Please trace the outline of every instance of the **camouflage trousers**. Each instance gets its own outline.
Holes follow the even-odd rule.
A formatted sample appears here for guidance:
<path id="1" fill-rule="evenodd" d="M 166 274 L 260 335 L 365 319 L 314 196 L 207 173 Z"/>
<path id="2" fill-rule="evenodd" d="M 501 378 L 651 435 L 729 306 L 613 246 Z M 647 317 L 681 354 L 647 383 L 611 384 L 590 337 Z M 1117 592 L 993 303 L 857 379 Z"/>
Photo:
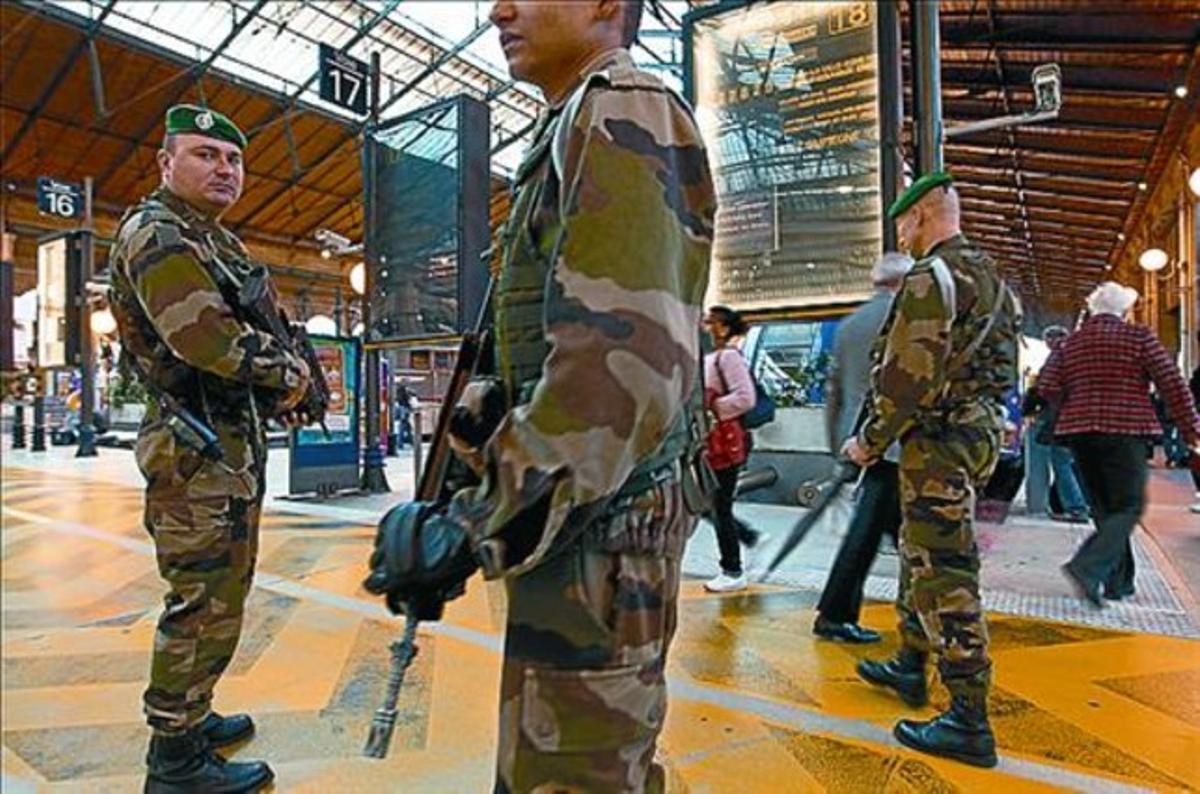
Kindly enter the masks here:
<path id="1" fill-rule="evenodd" d="M 495 792 L 509 794 L 532 792 L 661 792 L 665 787 L 665 771 L 654 760 L 657 740 L 666 716 L 665 658 L 675 630 L 682 550 L 696 521 L 684 508 L 678 485 L 671 482 L 639 498 L 630 510 L 610 518 L 533 570 L 508 581 L 508 618 L 502 676 L 498 764 Z"/>
<path id="2" fill-rule="evenodd" d="M 897 603 L 902 645 L 908 649 L 937 655 L 939 676 L 951 694 L 982 706 L 986 703 L 991 664 L 987 654 L 988 636 L 979 593 L 979 555 L 975 540 L 973 518 L 976 489 L 983 486 L 998 461 L 999 432 L 990 427 L 961 425 L 918 428 L 903 439 L 900 467 L 900 482 L 903 523 L 900 532 L 900 596 Z"/>
<path id="3" fill-rule="evenodd" d="M 263 465 L 247 446 L 240 450 L 233 445 L 245 438 L 223 438 L 229 468 L 207 461 L 188 449 L 177 447 L 167 428 L 150 425 L 139 434 L 136 457 L 147 482 L 144 524 L 155 541 L 158 570 L 169 587 L 157 626 L 149 682 L 143 700 L 148 722 L 157 732 L 183 732 L 208 715 L 214 687 L 233 657 L 242 629 L 244 603 L 251 587 L 257 551 L 259 522 L 264 488 Z"/>

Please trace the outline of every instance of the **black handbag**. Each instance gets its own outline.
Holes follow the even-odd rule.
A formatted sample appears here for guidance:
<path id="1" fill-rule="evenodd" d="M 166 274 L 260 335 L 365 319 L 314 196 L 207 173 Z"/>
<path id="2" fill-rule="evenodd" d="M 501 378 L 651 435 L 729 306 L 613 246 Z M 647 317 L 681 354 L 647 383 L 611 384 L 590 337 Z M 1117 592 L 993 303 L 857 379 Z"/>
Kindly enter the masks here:
<path id="1" fill-rule="evenodd" d="M 1034 439 L 1039 445 L 1052 446 L 1056 444 L 1054 429 L 1061 409 L 1061 403 L 1047 403 L 1035 422 L 1035 430 Z"/>

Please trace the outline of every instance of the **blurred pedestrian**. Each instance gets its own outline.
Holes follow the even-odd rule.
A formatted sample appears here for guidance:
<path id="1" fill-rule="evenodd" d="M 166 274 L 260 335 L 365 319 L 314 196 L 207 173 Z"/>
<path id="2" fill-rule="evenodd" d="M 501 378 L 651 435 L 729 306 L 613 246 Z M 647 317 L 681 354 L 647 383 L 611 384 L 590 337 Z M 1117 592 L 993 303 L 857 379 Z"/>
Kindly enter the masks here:
<path id="1" fill-rule="evenodd" d="M 1076 333 L 1070 336 L 1043 369 L 1039 382 L 1040 395 L 1060 405 L 1054 433 L 1074 451 L 1091 502 L 1096 530 L 1062 569 L 1079 593 L 1096 607 L 1103 606 L 1101 587 L 1110 599 L 1133 594 L 1130 537 L 1143 512 L 1148 472 L 1145 452 L 1151 439 L 1160 429 L 1150 398 L 1149 387 L 1152 382 L 1164 399 L 1188 446 L 1194 449 L 1200 444 L 1200 417 L 1183 378 L 1163 346 L 1148 328 L 1127 322 L 1128 315 L 1139 295 L 1134 289 L 1106 281 L 1094 290 L 1087 300 L 1090 317 Z"/>
<path id="2" fill-rule="evenodd" d="M 1200 451 L 1192 450 L 1189 462 L 1190 470 L 1195 490 L 1193 503 L 1190 509 L 1192 513 L 1200 514 Z M 1189 384 L 1195 405 L 1200 407 L 1200 363 L 1193 370 Z M 1200 334 L 1198 334 L 1198 342 L 1200 342 Z"/>
<path id="3" fill-rule="evenodd" d="M 395 393 L 395 420 L 397 428 L 397 446 L 401 449 L 410 444 L 415 444 L 412 424 L 413 402 L 413 396 L 411 392 L 403 382 L 397 382 Z"/>
<path id="4" fill-rule="evenodd" d="M 1022 410 L 1026 417 L 1033 417 L 1029 432 L 1026 489 L 1027 508 L 1030 515 L 1048 515 L 1052 518 L 1077 523 L 1088 523 L 1089 511 L 1085 496 L 1076 474 L 1074 459 L 1069 447 L 1056 443 L 1054 437 L 1054 427 L 1057 417 L 1057 409 L 1041 397 L 1036 378 L 1026 392 Z M 1043 337 L 1052 357 L 1071 332 L 1061 325 L 1050 325 L 1044 330 Z M 1052 510 L 1048 497 L 1048 472 L 1053 472 L 1053 490 L 1058 499 L 1059 511 Z"/>
<path id="5" fill-rule="evenodd" d="M 865 580 L 876 557 L 883 534 L 888 535 L 896 546 L 901 519 L 899 487 L 899 444 L 893 444 L 884 455 L 864 471 L 852 520 L 832 566 L 818 606 L 812 633 L 821 638 L 851 643 L 870 643 L 880 641 L 880 633 L 858 626 Z M 829 447 L 835 458 L 840 457 L 842 446 L 857 431 L 856 422 L 869 389 L 872 365 L 871 352 L 896 293 L 913 264 L 912 258 L 902 253 L 886 253 L 871 270 L 876 294 L 839 324 L 825 386 L 825 417 Z"/>
<path id="6" fill-rule="evenodd" d="M 708 460 L 716 475 L 719 487 L 715 495 L 712 518 L 720 552 L 720 573 L 704 585 L 710 592 L 729 592 L 744 589 L 748 584 L 741 558 L 741 545 L 754 546 L 759 535 L 736 519 L 733 512 L 738 476 L 744 465 L 749 451 L 749 435 L 738 420 L 755 405 L 755 389 L 747 362 L 732 340 L 746 335 L 748 328 L 740 314 L 728 306 L 712 306 L 703 320 L 716 348 L 705 356 L 706 404 L 714 419 L 708 446 Z"/>

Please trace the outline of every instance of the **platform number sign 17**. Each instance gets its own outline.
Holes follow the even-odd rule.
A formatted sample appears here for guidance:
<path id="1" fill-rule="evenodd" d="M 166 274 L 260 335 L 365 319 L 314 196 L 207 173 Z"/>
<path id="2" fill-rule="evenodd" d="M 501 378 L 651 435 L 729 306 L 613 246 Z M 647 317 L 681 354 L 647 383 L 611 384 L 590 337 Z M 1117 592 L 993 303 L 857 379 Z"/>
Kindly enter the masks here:
<path id="1" fill-rule="evenodd" d="M 41 212 L 63 218 L 69 219 L 82 216 L 84 211 L 83 188 L 76 184 L 64 183 L 48 177 L 37 177 L 37 199 L 38 207 Z"/>
<path id="2" fill-rule="evenodd" d="M 367 113 L 369 86 L 369 68 L 367 64 L 345 54 L 326 44 L 321 44 L 319 52 L 320 97 L 361 116 Z"/>

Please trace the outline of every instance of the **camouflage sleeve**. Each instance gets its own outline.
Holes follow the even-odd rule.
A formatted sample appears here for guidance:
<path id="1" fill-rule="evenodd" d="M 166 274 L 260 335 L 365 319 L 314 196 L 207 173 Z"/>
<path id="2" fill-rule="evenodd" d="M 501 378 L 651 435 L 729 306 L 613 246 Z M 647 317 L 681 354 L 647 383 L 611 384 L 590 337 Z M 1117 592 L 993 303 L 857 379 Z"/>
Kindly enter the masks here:
<path id="1" fill-rule="evenodd" d="M 564 186 L 578 179 L 577 199 L 565 209 L 565 239 L 546 286 L 544 326 L 550 352 L 530 401 L 510 412 L 484 449 L 485 473 L 481 486 L 460 492 L 452 501 L 448 515 L 468 527 L 488 577 L 520 574 L 537 565 L 568 525 L 578 530 L 581 515 L 618 490 L 636 465 L 656 450 L 699 375 L 698 331 L 710 253 L 715 203 L 704 148 L 689 112 L 666 92 L 594 89 L 588 93 L 571 130 L 563 171 Z"/>
<path id="2" fill-rule="evenodd" d="M 158 220 L 137 230 L 134 240 L 119 240 L 129 280 L 151 323 L 172 353 L 189 365 L 223 378 L 250 385 L 286 391 L 297 390 L 308 377 L 306 365 L 271 336 L 260 332 L 238 320 L 203 261 L 203 255 L 174 223 Z M 141 240 L 141 246 L 129 244 Z"/>
<path id="3" fill-rule="evenodd" d="M 918 266 L 911 271 L 895 301 L 882 357 L 873 374 L 872 400 L 867 418 L 859 435 L 859 443 L 872 457 L 882 456 L 889 445 L 900 438 L 912 425 L 918 410 L 933 405 L 944 381 L 950 349 L 951 316 L 931 268 Z"/>

